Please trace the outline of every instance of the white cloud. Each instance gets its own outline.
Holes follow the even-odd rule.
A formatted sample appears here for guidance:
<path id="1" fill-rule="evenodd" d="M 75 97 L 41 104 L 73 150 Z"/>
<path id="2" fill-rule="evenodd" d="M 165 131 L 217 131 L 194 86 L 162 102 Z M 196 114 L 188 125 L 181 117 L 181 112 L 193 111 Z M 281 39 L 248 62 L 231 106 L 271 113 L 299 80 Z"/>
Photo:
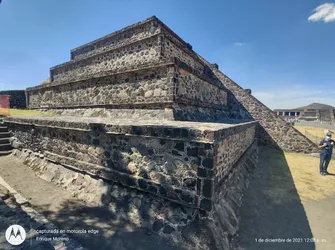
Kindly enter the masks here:
<path id="1" fill-rule="evenodd" d="M 314 9 L 314 11 L 315 13 L 310 16 L 309 15 L 308 21 L 316 22 L 319 21 L 323 21 L 326 23 L 330 22 L 335 21 L 335 3 L 326 3 L 324 4 L 323 4 Z"/>
<path id="2" fill-rule="evenodd" d="M 236 43 L 235 41 L 234 46 L 241 46 L 245 45 L 245 43 L 237 42 Z"/>

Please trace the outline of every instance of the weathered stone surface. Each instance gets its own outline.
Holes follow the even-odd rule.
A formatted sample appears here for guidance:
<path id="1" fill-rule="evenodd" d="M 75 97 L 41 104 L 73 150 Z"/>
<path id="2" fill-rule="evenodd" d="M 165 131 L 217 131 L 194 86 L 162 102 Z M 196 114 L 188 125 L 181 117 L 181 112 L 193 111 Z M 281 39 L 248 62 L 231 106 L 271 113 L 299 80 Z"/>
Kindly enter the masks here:
<path id="1" fill-rule="evenodd" d="M 255 123 L 249 123 L 233 125 L 221 124 L 196 124 L 190 123 L 190 128 L 186 130 L 187 122 L 181 122 L 183 129 L 173 126 L 155 126 L 151 125 L 133 126 L 126 125 L 125 121 L 117 124 L 101 123 L 109 120 L 100 118 L 97 120 L 86 118 L 72 120 L 64 117 L 56 118 L 11 118 L 6 121 L 9 127 L 25 148 L 29 148 L 37 152 L 41 152 L 47 159 L 66 165 L 95 176 L 116 182 L 129 187 L 138 189 L 183 204 L 211 211 L 212 207 L 212 200 L 216 184 L 224 180 L 226 174 L 251 143 L 255 134 Z M 43 178 L 49 181 L 53 178 L 53 174 L 45 173 Z M 182 134 L 188 135 L 188 141 L 180 141 Z M 74 183 L 82 186 L 82 180 L 78 179 Z M 179 122 L 163 122 L 170 124 L 179 125 Z M 133 133 L 136 137 L 124 135 Z M 206 142 L 199 141 L 202 137 Z M 206 130 L 201 130 L 203 125 Z M 179 140 L 174 140 L 176 135 Z M 140 119 L 136 123 L 141 124 Z"/>
<path id="2" fill-rule="evenodd" d="M 156 233 L 157 232 L 162 228 L 164 224 L 163 220 L 159 219 L 155 221 L 153 225 L 153 229 Z"/>
<path id="3" fill-rule="evenodd" d="M 103 78 L 90 79 L 69 84 L 57 85 L 51 89 L 47 88 L 29 91 L 29 104 L 31 108 L 58 108 L 62 107 L 66 108 L 79 106 L 92 107 L 99 105 L 126 105 L 124 104 L 133 105 L 151 102 L 162 102 L 170 100 L 167 96 L 172 95 L 172 83 L 168 82 L 167 77 L 167 67 L 162 67 L 151 70 L 143 70 L 136 73 L 102 77 Z M 159 95 L 153 96 L 154 93 L 152 89 L 159 89 L 167 93 L 164 97 Z"/>
<path id="4" fill-rule="evenodd" d="M 34 169 L 40 177 L 63 187 L 73 193 L 79 198 L 91 204 L 103 205 L 107 204 L 111 211 L 117 212 L 122 217 L 126 212 L 131 218 L 132 222 L 139 226 L 144 226 L 153 231 L 158 233 L 163 237 L 170 237 L 180 242 L 183 229 L 195 221 L 197 214 L 202 218 L 203 214 L 197 207 L 189 208 L 174 204 L 165 199 L 180 200 L 189 205 L 199 204 L 199 208 L 210 212 L 206 215 L 223 224 L 205 223 L 201 234 L 196 232 L 197 237 L 202 234 L 206 235 L 216 246 L 219 250 L 230 245 L 227 234 L 234 235 L 238 226 L 238 210 L 241 205 L 241 199 L 247 176 L 249 172 L 245 168 L 252 168 L 257 161 L 257 146 L 254 142 L 237 161 L 233 160 L 226 162 L 230 165 L 231 172 L 225 180 L 216 183 L 211 177 L 198 176 L 197 195 L 193 196 L 184 190 L 170 189 L 164 186 L 160 187 L 146 179 L 139 179 L 136 183 L 139 189 L 156 195 L 149 194 L 123 187 L 118 184 L 107 184 L 100 180 L 94 179 L 87 175 L 75 172 L 75 168 L 71 170 L 48 162 L 46 157 L 28 150 L 19 151 L 15 150 L 14 154 Z M 120 183 L 126 186 L 134 185 L 130 176 L 120 175 Z M 202 145 L 190 146 L 207 150 L 215 149 L 212 155 L 215 159 L 220 151 L 206 144 Z M 176 144 L 172 144 L 168 139 L 163 145 L 158 141 L 154 144 L 167 147 L 171 150 L 176 148 Z M 100 151 L 101 157 L 113 157 L 114 152 L 107 153 Z M 186 167 L 181 159 L 177 164 L 176 169 Z M 196 177 L 199 169 L 206 169 L 202 166 L 196 166 L 194 173 Z M 246 135 L 242 134 L 234 140 L 246 139 Z M 123 154 L 117 153 L 118 160 L 124 159 Z M 148 145 L 142 141 L 133 145 Z M 112 139 L 108 141 L 117 142 L 117 138 Z M 190 178 L 186 178 L 184 184 L 189 182 Z M 145 156 L 145 162 L 151 159 Z M 159 176 L 164 172 L 155 172 Z M 195 223 L 203 223 L 202 219 Z M 34 133 L 40 133 L 35 128 Z M 217 143 L 222 148 L 223 143 Z M 183 173 L 188 173 L 187 167 Z M 116 209 L 122 205 L 122 210 Z M 173 160 L 167 156 L 166 160 Z M 60 157 L 55 160 L 62 161 Z M 135 150 L 136 154 L 141 150 Z M 209 155 L 205 151 L 203 155 Z M 215 249 L 212 245 L 209 249 Z M 59 136 L 66 139 L 66 136 Z M 188 143 L 184 142 L 187 148 Z M 26 132 L 31 133 L 30 129 Z M 129 166 L 135 165 L 128 163 Z"/>
<path id="5" fill-rule="evenodd" d="M 9 198 L 9 193 L 8 189 L 7 189 L 1 185 L 0 186 L 0 199 L 5 200 L 8 198 Z"/>

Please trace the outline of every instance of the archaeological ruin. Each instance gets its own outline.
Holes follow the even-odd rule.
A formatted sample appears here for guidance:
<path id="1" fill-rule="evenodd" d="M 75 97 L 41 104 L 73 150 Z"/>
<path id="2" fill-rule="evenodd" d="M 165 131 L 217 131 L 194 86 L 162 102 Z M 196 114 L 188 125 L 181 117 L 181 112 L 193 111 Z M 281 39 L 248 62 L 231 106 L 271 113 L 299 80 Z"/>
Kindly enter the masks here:
<path id="1" fill-rule="evenodd" d="M 317 103 L 313 103 L 304 107 L 303 107 L 292 109 L 275 109 L 274 112 L 279 116 L 281 116 L 287 119 L 298 119 L 304 121 L 316 121 L 331 122 L 335 121 L 335 107 L 328 105 Z"/>
<path id="2" fill-rule="evenodd" d="M 318 152 L 318 148 L 311 141 L 250 94 L 251 90 L 243 89 L 220 71 L 217 64 L 208 62 L 194 51 L 191 45 L 183 40 L 157 18 L 152 17 L 72 50 L 69 62 L 50 68 L 50 83 L 26 89 L 26 104 L 28 108 L 56 113 L 56 116 L 27 117 L 9 117 L 4 120 L 13 137 L 14 154 L 35 170 L 37 175 L 76 194 L 78 198 L 97 204 L 108 206 L 110 210 L 116 209 L 116 203 L 123 199 L 124 209 L 120 211 L 120 216 L 140 210 L 140 218 L 132 218 L 139 227 L 146 227 L 162 237 L 168 237 L 177 243 L 181 241 L 189 242 L 193 236 L 186 229 L 200 224 L 201 232 L 195 233 L 195 237 L 211 239 L 203 242 L 203 249 L 232 249 L 231 241 L 238 227 L 239 210 L 244 190 L 248 187 L 248 176 L 257 165 L 258 145 L 270 145 L 281 150 L 309 153 Z"/>

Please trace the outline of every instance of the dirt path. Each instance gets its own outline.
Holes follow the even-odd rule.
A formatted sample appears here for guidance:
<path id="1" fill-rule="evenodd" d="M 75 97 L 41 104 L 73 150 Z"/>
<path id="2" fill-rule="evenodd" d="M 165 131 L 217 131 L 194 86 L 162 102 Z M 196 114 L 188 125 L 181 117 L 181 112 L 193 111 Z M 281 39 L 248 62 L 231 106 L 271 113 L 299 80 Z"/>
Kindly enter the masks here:
<path id="1" fill-rule="evenodd" d="M 325 177 L 319 175 L 317 166 L 318 160 L 311 157 L 297 154 L 282 154 L 267 148 L 260 148 L 260 159 L 259 166 L 250 182 L 250 187 L 245 196 L 245 202 L 241 212 L 241 222 L 238 234 L 237 242 L 241 249 L 252 250 L 267 250 L 271 249 L 278 250 L 295 250 L 299 249 L 306 250 L 330 250 L 335 249 L 335 215 L 333 211 L 335 207 L 335 196 L 333 196 L 335 177 L 330 175 Z M 335 170 L 333 162 L 330 169 Z M 266 242 L 275 239 L 274 243 Z M 318 242 L 313 243 L 313 238 Z"/>
<path id="2" fill-rule="evenodd" d="M 99 249 L 100 250 L 106 249 L 131 250 L 135 249 L 144 250 L 163 250 L 176 249 L 166 242 L 154 235 L 151 235 L 145 230 L 134 229 L 134 227 L 123 222 L 115 221 L 115 218 L 111 212 L 104 208 L 92 207 L 87 206 L 85 203 L 74 198 L 66 191 L 37 177 L 31 169 L 19 162 L 19 160 L 11 156 L 0 157 L 0 174 L 4 180 L 31 203 L 32 207 L 43 215 L 61 229 L 76 229 L 80 230 L 84 229 L 88 230 L 93 229 L 100 232 L 96 234 L 71 234 L 72 237 L 80 242 L 86 247 L 93 250 Z"/>

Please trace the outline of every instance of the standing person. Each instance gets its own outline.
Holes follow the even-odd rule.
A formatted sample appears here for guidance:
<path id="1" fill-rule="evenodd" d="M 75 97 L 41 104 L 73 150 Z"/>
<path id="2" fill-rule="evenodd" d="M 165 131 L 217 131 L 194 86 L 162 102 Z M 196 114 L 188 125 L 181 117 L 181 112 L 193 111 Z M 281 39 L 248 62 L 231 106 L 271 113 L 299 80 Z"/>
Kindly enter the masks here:
<path id="1" fill-rule="evenodd" d="M 321 149 L 320 158 L 320 173 L 321 175 L 325 175 L 329 174 L 327 171 L 328 166 L 330 162 L 335 141 L 331 139 L 332 136 L 330 132 L 329 131 L 326 135 L 326 138 L 320 142 L 319 147 Z"/>

